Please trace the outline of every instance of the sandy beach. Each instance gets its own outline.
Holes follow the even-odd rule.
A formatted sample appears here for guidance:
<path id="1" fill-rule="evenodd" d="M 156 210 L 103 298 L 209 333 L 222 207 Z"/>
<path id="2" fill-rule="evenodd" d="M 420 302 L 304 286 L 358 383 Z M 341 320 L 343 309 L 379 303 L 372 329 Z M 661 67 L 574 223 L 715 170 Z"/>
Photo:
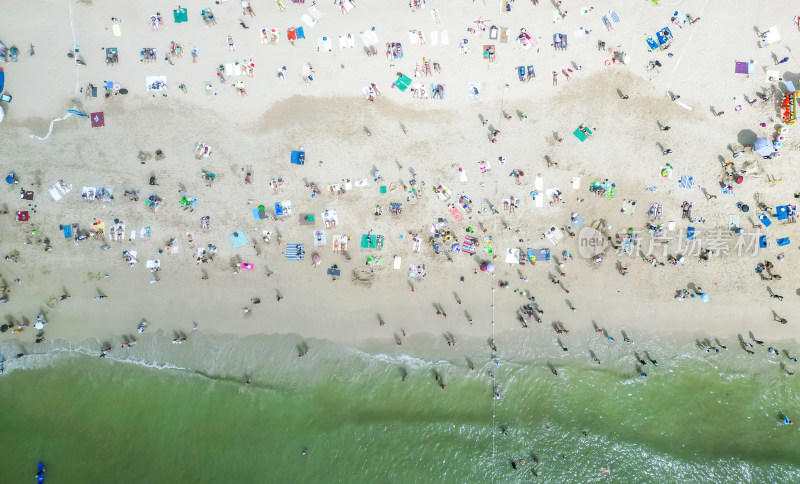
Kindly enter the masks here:
<path id="1" fill-rule="evenodd" d="M 313 28 L 301 21 L 311 5 L 288 3 L 284 12 L 270 2 L 253 2 L 255 17 L 244 15 L 238 1 L 211 5 L 218 24 L 204 26 L 200 4 L 186 4 L 189 22 L 174 23 L 173 12 L 148 1 L 137 5 L 53 2 L 4 22 L 2 43 L 20 47 L 20 62 L 4 64 L 6 93 L 2 170 L 19 178 L 3 191 L 0 252 L 20 252 L 16 262 L 5 262 L 1 271 L 10 300 L 2 307 L 7 321 L 32 321 L 45 310 L 47 339 L 116 341 L 146 319 L 150 330 L 190 332 L 194 323 L 207 334 L 291 333 L 357 346 L 371 342 L 392 350 L 397 334 L 428 335 L 437 348 L 446 343 L 439 334 L 513 341 L 523 330 L 550 333 L 550 323 L 560 322 L 576 333 L 593 331 L 593 321 L 610 332 L 723 338 L 735 347 L 735 334 L 753 331 L 762 338 L 792 339 L 798 278 L 791 271 L 794 244 L 778 248 L 775 239 L 795 236 L 794 226 L 778 220 L 770 228 L 755 228 L 758 200 L 771 207 L 793 203 L 793 151 L 797 143 L 790 127 L 778 158 L 763 161 L 747 146 L 756 137 L 775 137 L 783 82 L 765 82 L 765 68 L 792 80 L 797 31 L 786 8 L 715 9 L 710 2 L 682 2 L 678 7 L 698 22 L 675 25 L 670 2 L 619 5 L 607 31 L 601 19 L 611 14 L 597 7 L 583 15 L 578 2 L 563 2 L 564 18 L 554 23 L 551 5 L 517 1 L 509 15 L 492 2 L 473 2 L 461 7 L 431 2 L 420 10 L 360 2 L 344 16 L 338 5 L 316 4 L 319 20 Z M 551 227 L 569 227 L 573 212 L 608 237 L 635 231 L 641 243 L 631 256 L 608 248 L 600 264 L 578 255 L 578 237 L 567 236 L 556 245 L 542 235 Z M 433 251 L 430 226 L 442 218 L 454 238 L 474 235 L 479 240 L 476 255 Z M 417 84 L 445 84 L 444 99 L 420 99 L 391 86 L 401 72 Z M 767 248 L 739 257 L 728 220 L 737 213 L 749 248 L 762 232 L 770 238 Z M 757 163 L 730 196 L 719 193 L 726 162 Z M 507 249 L 550 249 L 552 261 L 521 265 L 503 263 Z M 106 225 L 106 238 L 66 239 L 58 226 L 78 223 L 82 234 L 98 219 Z M 516 313 L 528 301 L 515 290 L 534 296 L 544 323 L 523 329 Z M 646 228 L 650 203 L 664 207 L 659 223 L 676 227 L 653 242 Z M 668 25 L 675 37 L 668 49 L 650 53 L 643 38 Z M 253 77 L 236 75 L 220 83 L 216 67 L 238 61 L 254 63 Z M 89 118 L 74 115 L 55 123 L 48 138 L 49 122 L 70 110 L 104 113 L 105 126 L 92 129 Z M 711 238 L 732 248 L 698 265 L 698 255 Z M 675 301 L 676 290 L 700 286 L 711 302 Z M 542 175 L 540 199 L 559 188 L 564 203 L 535 205 L 536 175 Z M 447 211 L 462 192 L 474 203 L 459 222 Z M 759 34 L 775 24 L 784 38 L 768 48 L 758 48 Z M 83 200 L 82 187 L 111 188 L 113 201 Z M 763 260 L 773 261 L 781 280 L 764 281 L 753 270 Z M 217 246 L 213 262 L 198 264 L 187 231 L 197 247 Z M 359 33 L 375 28 L 377 55 L 367 56 Z M 415 79 L 415 62 L 438 62 L 441 72 Z M 615 183 L 614 198 L 592 194 L 591 181 Z M 361 235 L 384 235 L 382 249 L 359 249 Z M 166 76 L 166 91 L 146 91 L 146 76 Z M 333 250 L 333 236 L 350 235 L 347 258 Z M 402 42 L 404 58 L 387 60 L 385 42 Z M 31 343 L 37 336 L 33 327 L 1 336 Z M 734 61 L 756 61 L 753 75 L 734 75 Z M 517 66 L 534 65 L 536 78 L 524 84 L 517 79 Z M 73 189 L 56 202 L 47 189 L 61 180 Z M 287 243 L 305 247 L 304 261 L 286 260 Z M 293 214 L 273 219 L 273 205 L 290 199 Z M 508 28 L 508 43 L 488 39 L 492 25 Z M 285 35 L 288 27 L 304 27 L 305 37 L 291 45 Z M 261 28 L 279 30 L 278 45 L 261 42 Z M 125 225 L 124 241 L 109 240 L 115 218 Z M 241 230 L 250 242 L 236 250 L 227 237 Z M 326 230 L 321 215 L 335 209 L 340 224 Z M 409 265 L 425 264 L 425 280 L 409 279 Z M 129 91 L 104 98 L 103 84 L 109 81 Z M 700 247 L 687 248 L 686 227 L 696 227 Z M 383 93 L 370 103 L 361 91 L 372 82 Z M 152 193 L 164 200 L 157 214 L 143 203 Z M 567 50 L 553 49 L 553 33 L 567 34 Z M 339 196 L 327 188 L 350 179 L 354 187 Z M 433 32 L 449 31 L 449 45 L 431 43 Z M 303 148 L 306 165 L 290 164 L 290 152 Z M 584 143 L 571 133 L 582 124 L 593 131 Z M 534 44 L 528 50 L 515 40 L 524 27 Z M 194 158 L 196 142 L 211 146 L 211 156 Z M 410 43 L 409 30 L 423 30 L 427 44 Z M 118 63 L 105 65 L 105 48 L 118 48 Z M 693 202 L 693 222 L 681 218 L 683 201 Z M 137 154 L 162 150 L 166 158 L 140 161 Z M 156 48 L 154 62 L 140 62 L 142 48 Z M 450 200 L 439 200 L 433 189 L 441 184 L 449 189 Z M 326 246 L 314 246 L 314 230 L 326 231 Z M 166 58 L 173 40 L 181 45 L 185 54 Z M 135 250 L 139 261 L 132 269 L 121 254 Z M 482 45 L 496 45 L 494 61 L 484 59 Z M 339 35 L 354 37 L 355 47 L 339 48 Z M 502 198 L 520 201 L 514 213 L 503 209 Z M 164 23 L 154 31 L 148 18 L 159 11 Z M 317 50 L 322 36 L 332 38 L 332 51 Z M 496 264 L 494 276 L 478 270 L 482 261 Z M 251 212 L 263 204 L 268 218 L 255 221 Z M 181 207 L 181 197 L 198 197 L 194 209 Z M 634 215 L 620 212 L 626 200 L 636 201 Z M 305 212 L 316 215 L 314 226 L 298 223 Z M 325 271 L 335 263 L 342 273 L 336 282 Z M 313 66 L 313 81 L 304 82 L 302 65 Z M 162 270 L 151 274 L 144 262 L 157 259 Z M 469 83 L 480 83 L 480 98 L 470 98 Z M 369 256 L 382 256 L 382 267 L 364 265 Z M 683 174 L 694 178 L 690 190 L 678 186 Z M 30 211 L 28 223 L 13 220 L 19 210 Z M 211 187 L 201 178 L 203 170 L 217 175 Z M 20 188 L 34 191 L 34 200 L 20 200 Z M 281 193 L 274 194 L 271 179 L 283 178 Z M 124 190 L 137 190 L 138 202 L 125 200 Z M 100 86 L 97 98 L 86 96 L 87 85 Z M 402 203 L 402 214 L 390 214 L 390 203 Z M 161 253 L 174 237 L 179 251 Z M 748 214 L 736 209 L 737 201 L 754 207 Z M 682 255 L 685 261 L 673 266 L 666 257 Z M 466 55 L 459 54 L 459 40 L 468 39 Z M 494 253 L 480 250 L 490 236 Z M 354 270 L 371 281 L 352 282 Z M 423 240 L 417 254 L 410 233 Z M 246 168 L 252 166 L 252 183 L 245 184 Z M 141 239 L 141 228 L 150 227 L 151 238 Z M 311 266 L 314 252 L 321 257 L 320 267 Z M 264 230 L 273 234 L 269 245 L 262 240 Z M 790 324 L 774 323 L 773 311 Z M 490 141 L 492 128 L 500 131 L 495 144 Z M 647 263 L 650 253 L 665 266 Z M 520 184 L 509 174 L 524 171 Z M 243 261 L 253 270 L 233 270 Z M 419 198 L 408 192 L 413 179 Z M 786 300 L 769 299 L 770 289 Z M 772 65 L 787 54 L 788 64 Z M 275 75 L 285 65 L 285 81 Z M 311 197 L 310 182 L 321 192 Z M 671 177 L 660 175 L 669 163 Z M 576 256 L 564 262 L 563 250 Z M 492 168 L 481 174 L 482 160 Z M 206 215 L 211 228 L 200 229 Z M 435 315 L 439 304 L 447 318 Z"/>

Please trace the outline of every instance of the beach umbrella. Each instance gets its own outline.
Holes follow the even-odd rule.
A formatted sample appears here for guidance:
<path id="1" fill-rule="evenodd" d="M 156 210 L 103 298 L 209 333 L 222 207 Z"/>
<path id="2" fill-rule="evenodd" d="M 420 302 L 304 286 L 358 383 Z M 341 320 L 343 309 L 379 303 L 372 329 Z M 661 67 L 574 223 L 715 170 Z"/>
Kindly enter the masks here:
<path id="1" fill-rule="evenodd" d="M 772 155 L 775 151 L 774 147 L 772 143 L 767 137 L 763 137 L 761 138 L 757 138 L 754 144 L 754 151 L 758 154 L 765 157 Z"/>
<path id="2" fill-rule="evenodd" d="M 35 329 L 43 329 L 45 325 L 45 323 L 41 321 L 39 321 L 35 323 L 34 326 Z"/>
<path id="3" fill-rule="evenodd" d="M 703 293 L 701 294 L 700 295 L 700 300 L 703 302 L 709 302 L 710 298 L 709 298 L 708 294 Z"/>
<path id="4" fill-rule="evenodd" d="M 487 266 L 487 271 L 492 273 L 495 271 L 495 267 L 493 263 L 488 263 Z"/>
<path id="5" fill-rule="evenodd" d="M 9 327 L 7 324 L 4 324 L 0 325 L 0 332 L 4 333 L 7 332 L 7 331 Z"/>
<path id="6" fill-rule="evenodd" d="M 15 182 L 15 177 L 14 173 L 10 173 L 6 178 L 6 182 L 9 184 L 14 184 Z"/>
<path id="7" fill-rule="evenodd" d="M 735 181 L 737 184 L 741 184 L 743 181 L 743 176 L 738 176 L 735 180 Z"/>
<path id="8" fill-rule="evenodd" d="M 486 271 L 487 271 L 488 264 L 486 263 L 482 263 L 480 266 L 480 270 L 485 272 Z"/>

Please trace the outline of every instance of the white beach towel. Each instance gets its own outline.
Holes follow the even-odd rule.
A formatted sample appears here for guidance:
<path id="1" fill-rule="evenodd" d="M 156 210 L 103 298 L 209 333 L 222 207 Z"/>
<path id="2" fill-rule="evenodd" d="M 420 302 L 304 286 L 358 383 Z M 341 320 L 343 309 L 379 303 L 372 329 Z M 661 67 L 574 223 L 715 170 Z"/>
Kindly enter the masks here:
<path id="1" fill-rule="evenodd" d="M 580 188 L 580 177 L 573 177 L 572 180 L 572 188 L 577 190 L 578 189 Z"/>
<path id="2" fill-rule="evenodd" d="M 130 234 L 129 241 L 134 241 L 136 238 L 136 229 L 132 230 Z"/>
<path id="3" fill-rule="evenodd" d="M 415 44 L 419 43 L 419 39 L 416 30 L 410 30 L 408 33 L 410 43 Z"/>
<path id="4" fill-rule="evenodd" d="M 154 260 L 147 260 L 146 263 L 146 268 L 151 269 L 155 268 L 159 268 L 161 264 L 160 265 L 160 260 L 156 259 Z"/>
<path id="5" fill-rule="evenodd" d="M 431 39 L 430 44 L 433 46 L 437 46 L 439 40 L 438 31 L 431 31 L 430 34 Z"/>
<path id="6" fill-rule="evenodd" d="M 538 191 L 542 191 L 543 189 L 543 177 L 541 176 L 537 176 L 535 180 L 535 189 Z"/>
<path id="7" fill-rule="evenodd" d="M 311 28 L 314 28 L 317 22 L 317 20 L 309 16 L 310 15 L 303 14 L 301 17 L 301 21 L 303 22 Z"/>
<path id="8" fill-rule="evenodd" d="M 481 90 L 481 83 L 479 82 L 471 82 L 468 86 L 468 94 L 469 98 L 474 99 L 478 99 L 480 98 Z"/>
<path id="9" fill-rule="evenodd" d="M 347 46 L 347 42 L 346 38 L 342 35 L 340 35 L 339 38 L 339 44 L 341 49 L 345 49 Z"/>
<path id="10" fill-rule="evenodd" d="M 460 176 L 460 181 L 462 182 L 466 182 L 467 180 L 466 172 L 462 167 L 460 170 L 459 168 Z"/>
<path id="11" fill-rule="evenodd" d="M 166 90 L 167 76 L 146 76 L 146 91 L 159 91 Z M 152 87 L 156 82 L 164 83 L 157 89 L 153 89 Z"/>
<path id="12" fill-rule="evenodd" d="M 225 63 L 227 64 L 224 64 L 224 71 L 226 76 L 229 77 L 233 76 L 234 74 L 233 64 L 229 63 Z"/>
<path id="13" fill-rule="evenodd" d="M 59 201 L 62 197 L 59 193 L 55 186 L 51 186 L 49 189 L 49 192 L 55 201 Z"/>
<path id="14" fill-rule="evenodd" d="M 72 185 L 66 185 L 63 180 L 59 180 L 56 184 L 55 186 L 65 195 L 71 191 L 72 187 Z"/>
<path id="15" fill-rule="evenodd" d="M 332 50 L 332 43 L 330 38 L 326 36 L 324 37 L 320 37 L 318 40 L 318 48 L 320 52 L 328 52 Z"/>
<path id="16" fill-rule="evenodd" d="M 112 29 L 113 35 L 116 37 L 120 37 L 121 35 L 120 25 L 115 23 L 114 25 L 113 23 Z"/>
<path id="17" fill-rule="evenodd" d="M 394 269 L 400 269 L 401 267 L 401 262 L 402 258 L 399 256 L 395 255 L 394 258 L 394 263 L 393 265 Z"/>
<path id="18" fill-rule="evenodd" d="M 440 37 L 441 46 L 442 45 L 448 45 L 449 43 L 448 32 L 446 31 L 442 31 Z"/>
<path id="19" fill-rule="evenodd" d="M 347 34 L 346 41 L 347 39 L 347 47 L 350 48 L 354 48 L 355 43 L 355 39 L 354 38 L 351 34 Z"/>

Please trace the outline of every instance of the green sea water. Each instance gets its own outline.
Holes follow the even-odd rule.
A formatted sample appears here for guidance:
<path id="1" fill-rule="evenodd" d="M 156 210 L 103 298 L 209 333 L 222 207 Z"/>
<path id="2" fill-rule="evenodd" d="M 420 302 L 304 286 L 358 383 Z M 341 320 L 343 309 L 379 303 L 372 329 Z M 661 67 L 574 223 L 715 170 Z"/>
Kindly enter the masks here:
<path id="1" fill-rule="evenodd" d="M 566 482 L 800 482 L 800 438 L 796 426 L 778 425 L 781 414 L 800 419 L 798 383 L 778 369 L 780 359 L 732 351 L 710 356 L 690 347 L 673 349 L 673 356 L 660 358 L 658 369 L 648 365 L 646 379 L 633 371 L 628 350 L 620 344 L 602 354 L 603 364 L 594 366 L 575 356 L 530 357 L 530 351 L 504 355 L 501 346 L 498 361 L 472 356 L 476 369 L 470 371 L 462 356 L 436 362 L 399 354 L 370 354 L 315 340 L 307 357 L 298 359 L 289 336 L 247 338 L 193 336 L 185 345 L 172 345 L 164 335 L 151 334 L 128 353 L 115 349 L 111 355 L 126 361 L 97 358 L 89 344 L 68 349 L 54 345 L 48 353 L 9 359 L 0 381 L 1 483 L 34 482 L 35 464 L 41 459 L 48 465 L 47 481 L 63 484 L 95 482 L 166 483 L 284 482 L 465 483 Z M 434 380 L 434 372 L 440 373 L 447 387 L 442 390 Z M 244 373 L 253 379 L 250 387 L 241 384 Z M 648 352 L 664 354 L 666 349 L 649 346 Z M 556 364 L 559 376 L 552 375 L 547 363 Z M 16 348 L 0 347 L 7 358 Z M 493 398 L 496 385 L 501 398 Z"/>

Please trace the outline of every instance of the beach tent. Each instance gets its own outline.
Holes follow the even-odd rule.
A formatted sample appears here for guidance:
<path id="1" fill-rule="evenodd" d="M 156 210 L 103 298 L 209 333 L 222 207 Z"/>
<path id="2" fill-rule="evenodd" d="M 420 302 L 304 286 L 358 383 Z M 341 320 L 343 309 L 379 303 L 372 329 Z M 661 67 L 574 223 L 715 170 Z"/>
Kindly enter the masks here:
<path id="1" fill-rule="evenodd" d="M 774 147 L 771 141 L 765 137 L 757 138 L 754 144 L 754 151 L 758 154 L 764 157 L 767 157 L 773 154 L 775 151 Z"/>

